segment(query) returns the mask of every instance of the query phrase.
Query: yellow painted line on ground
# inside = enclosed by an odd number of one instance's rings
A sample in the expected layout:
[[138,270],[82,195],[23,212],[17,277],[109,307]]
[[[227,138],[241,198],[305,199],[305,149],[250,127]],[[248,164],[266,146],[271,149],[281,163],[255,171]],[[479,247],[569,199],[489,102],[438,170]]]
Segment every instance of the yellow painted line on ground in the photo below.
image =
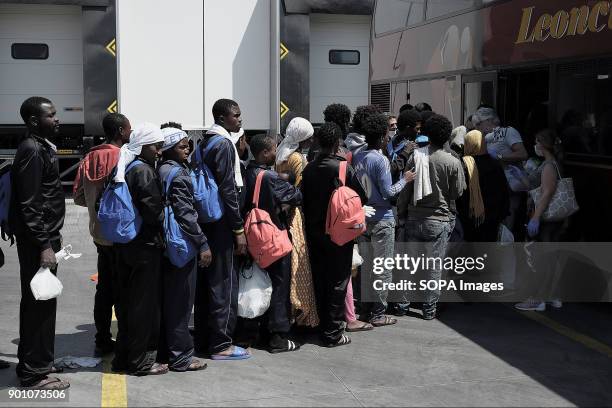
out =
[[523,311],[519,311],[520,314],[545,326],[564,336],[569,338],[589,348],[607,356],[607,357],[612,358],[612,347],[609,346],[599,341],[559,323],[547,317],[540,312],[530,311],[529,312]]
[[[127,387],[126,376],[122,374],[116,374],[111,371],[111,362],[112,358],[109,356],[104,358],[103,363],[103,369],[101,393],[101,407],[127,407]],[[111,332],[116,339],[116,326],[112,325]],[[112,317],[112,321],[116,323],[116,315],[113,307]]]

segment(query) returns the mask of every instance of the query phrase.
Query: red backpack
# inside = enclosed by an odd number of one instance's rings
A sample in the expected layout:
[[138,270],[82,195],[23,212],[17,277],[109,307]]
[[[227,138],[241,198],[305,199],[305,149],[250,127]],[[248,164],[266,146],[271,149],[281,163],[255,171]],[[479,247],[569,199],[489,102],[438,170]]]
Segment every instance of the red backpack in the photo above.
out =
[[265,171],[261,170],[257,176],[253,197],[253,202],[254,208],[250,210],[246,218],[244,227],[248,250],[256,263],[262,268],[266,268],[279,259],[289,254],[292,250],[292,245],[289,239],[287,230],[281,230],[273,223],[268,212],[258,208],[259,199],[262,181]]
[[346,184],[347,162],[341,161],[339,167],[339,177],[341,184],[332,194],[328,207],[326,226],[326,232],[334,243],[341,246],[353,240],[363,234],[366,230],[365,215],[359,195],[353,190],[345,185]]

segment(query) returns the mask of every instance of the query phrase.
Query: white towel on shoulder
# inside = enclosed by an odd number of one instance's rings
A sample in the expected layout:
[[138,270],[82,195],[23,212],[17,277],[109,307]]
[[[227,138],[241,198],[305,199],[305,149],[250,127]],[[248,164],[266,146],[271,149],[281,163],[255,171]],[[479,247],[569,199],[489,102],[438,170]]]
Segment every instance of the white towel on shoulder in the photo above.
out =
[[418,201],[432,193],[432,189],[429,170],[429,147],[425,146],[426,147],[419,148],[414,151],[414,157],[416,177],[414,182],[413,205],[416,205],[417,201]]
[[230,134],[226,129],[219,125],[215,124],[207,131],[207,134],[216,134],[221,136],[227,139],[231,142],[235,152],[235,161],[234,168],[235,182],[237,187],[239,188],[243,187],[243,179],[241,174],[240,163],[240,158],[237,149],[236,144],[237,142],[244,132],[232,133]]

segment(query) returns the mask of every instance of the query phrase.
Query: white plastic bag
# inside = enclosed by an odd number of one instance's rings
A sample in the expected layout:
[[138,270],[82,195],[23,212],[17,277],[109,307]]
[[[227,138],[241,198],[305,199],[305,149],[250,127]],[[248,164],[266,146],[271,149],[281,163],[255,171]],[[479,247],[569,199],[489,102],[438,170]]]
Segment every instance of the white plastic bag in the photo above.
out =
[[270,278],[267,273],[263,270],[254,262],[241,268],[239,276],[238,311],[238,316],[251,319],[263,315],[269,307],[272,293],[272,283]]
[[500,224],[499,230],[498,233],[498,241],[501,245],[506,246],[511,244],[514,243],[514,238],[513,234],[504,224]]
[[353,269],[357,268],[363,264],[363,259],[360,255],[357,244],[355,244],[353,248],[352,265],[352,269]]
[[[53,275],[49,268],[39,268],[30,283],[30,287],[34,297],[37,300],[47,300],[55,298],[62,294],[63,286],[61,282],[55,275]],[[72,245],[67,245],[55,254],[58,264],[61,260],[76,259],[80,258],[82,254],[72,254]]]
[[39,269],[31,281],[30,285],[33,295],[36,300],[49,300],[58,297],[62,292],[63,286],[59,279],[54,275],[51,272],[49,268],[39,268]]

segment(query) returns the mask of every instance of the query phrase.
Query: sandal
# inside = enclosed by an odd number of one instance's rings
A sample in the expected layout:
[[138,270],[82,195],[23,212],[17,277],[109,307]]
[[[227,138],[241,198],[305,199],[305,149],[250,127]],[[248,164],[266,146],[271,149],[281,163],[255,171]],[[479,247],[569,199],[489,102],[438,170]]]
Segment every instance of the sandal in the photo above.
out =
[[341,335],[340,339],[337,342],[328,344],[327,343],[326,347],[330,348],[342,346],[347,345],[351,343],[351,339],[347,336],[345,335]]
[[186,370],[187,371],[198,371],[203,370],[207,368],[207,364],[203,361],[199,359],[195,358],[193,358],[190,364]]
[[134,373],[134,375],[139,376],[145,376],[162,375],[168,373],[169,369],[167,364],[154,363],[149,369],[145,371],[141,371]]
[[300,345],[297,343],[291,340],[287,339],[283,339],[282,343],[284,343],[281,345],[277,343],[271,344],[270,343],[269,351],[270,353],[275,354],[285,352],[289,352],[296,351],[300,349]]
[[346,332],[352,332],[369,331],[374,329],[374,326],[371,324],[366,322],[362,322],[358,320],[353,323],[362,323],[356,327],[350,328],[347,323]]
[[231,354],[227,355],[223,354],[212,354],[211,357],[212,360],[242,360],[250,358],[251,354],[245,349],[241,347],[237,346],[232,346],[232,350]]
[[22,388],[30,389],[47,390],[63,390],[67,389],[71,386],[67,381],[63,381],[56,377],[47,377],[32,385],[28,386],[23,386]]
[[390,316],[384,316],[370,321],[371,324],[375,327],[380,327],[384,326],[393,325],[397,323],[397,319],[389,317]]

